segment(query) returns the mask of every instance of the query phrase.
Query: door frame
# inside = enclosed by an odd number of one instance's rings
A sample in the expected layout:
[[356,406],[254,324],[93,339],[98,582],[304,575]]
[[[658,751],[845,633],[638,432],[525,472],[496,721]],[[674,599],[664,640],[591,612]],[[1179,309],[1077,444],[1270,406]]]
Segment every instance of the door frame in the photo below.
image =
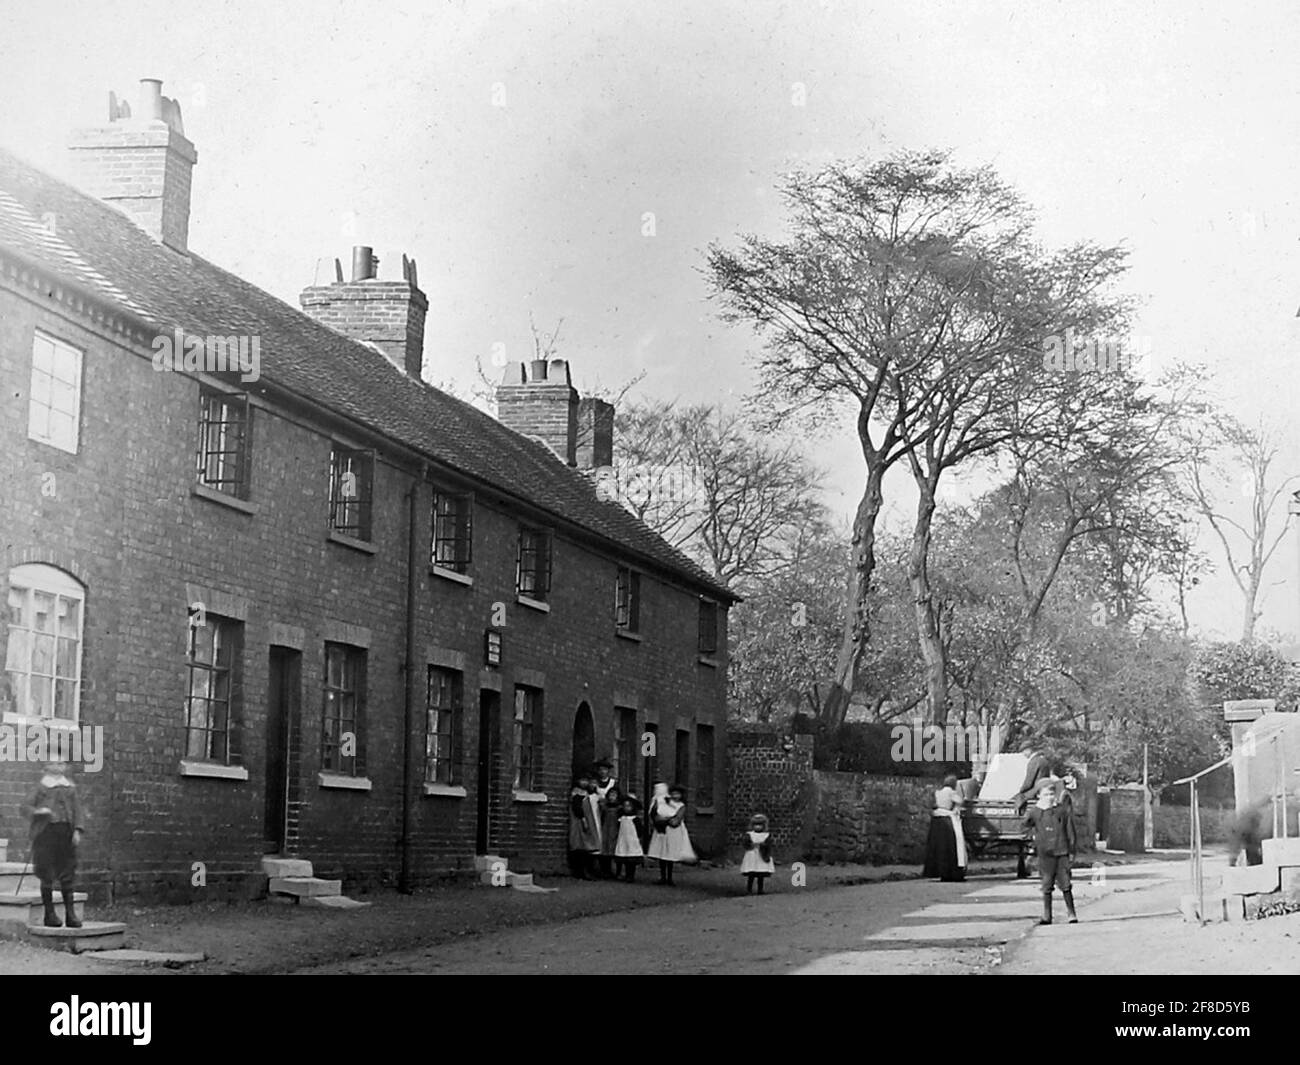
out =
[[[274,845],[275,849],[266,853],[285,854],[289,847],[289,804],[293,781],[292,736],[300,713],[301,703],[302,652],[296,648],[272,644],[268,651],[268,669],[267,730],[264,762],[265,790],[263,809],[263,830],[264,848]],[[275,757],[277,745],[279,756],[279,780],[275,779]]]
[[500,691],[485,687],[480,689],[478,713],[478,744],[476,783],[476,854],[490,854],[494,827],[493,808],[497,781],[497,756],[499,749],[498,733],[502,698]]

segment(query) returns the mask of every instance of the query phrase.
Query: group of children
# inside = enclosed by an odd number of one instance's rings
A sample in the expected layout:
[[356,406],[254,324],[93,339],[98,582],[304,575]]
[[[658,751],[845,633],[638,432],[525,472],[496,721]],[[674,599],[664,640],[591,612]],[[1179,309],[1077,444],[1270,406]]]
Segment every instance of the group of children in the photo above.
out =
[[[612,775],[612,764],[602,760],[591,773],[576,774],[570,795],[569,860],[573,875],[583,880],[599,876],[634,882],[637,868],[648,858],[656,860],[661,885],[674,886],[673,872],[677,862],[692,863],[698,861],[685,822],[686,808],[684,787],[657,781],[644,820],[641,815],[643,805],[632,795],[622,791]],[[763,894],[763,881],[775,872],[766,817],[756,813],[742,841],[746,851],[741,870],[747,879],[747,892]]]

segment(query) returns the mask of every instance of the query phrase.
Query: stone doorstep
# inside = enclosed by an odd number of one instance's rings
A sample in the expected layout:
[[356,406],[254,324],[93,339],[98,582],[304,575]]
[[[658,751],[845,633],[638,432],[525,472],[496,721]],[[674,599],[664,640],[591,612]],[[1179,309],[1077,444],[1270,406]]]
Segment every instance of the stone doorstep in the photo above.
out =
[[1262,840],[1262,851],[1264,863],[1279,866],[1300,866],[1300,837],[1290,837],[1286,838],[1271,838]]
[[330,896],[339,896],[342,892],[342,880],[329,880],[313,877],[271,877],[267,888],[271,894],[291,895],[301,897]]
[[[25,892],[21,895],[0,895],[0,921],[24,921],[28,923],[40,923],[43,919],[44,911],[39,892]],[[84,920],[84,905],[87,899],[87,894],[83,892],[73,892],[75,912],[78,918]],[[64,907],[61,895],[56,895],[55,903],[60,919],[64,919]]]
[[372,902],[360,901],[342,895],[335,896],[311,896],[303,897],[297,900],[301,905],[316,908],[351,910],[371,906]]
[[87,950],[82,952],[84,957],[103,961],[143,964],[158,964],[171,967],[206,961],[206,953],[177,953],[117,948]]
[[126,924],[105,922],[87,922],[81,929],[56,928],[46,928],[42,926],[27,926],[26,933],[37,945],[51,949],[71,951],[77,953],[93,950],[112,950],[124,947]]
[[264,857],[261,862],[262,872],[270,878],[310,878],[314,876],[313,867],[310,861],[302,859],[296,859]]
[[1270,861],[1262,865],[1230,867],[1225,870],[1221,882],[1223,894],[1249,895],[1278,891],[1280,880],[1280,871],[1278,866]]

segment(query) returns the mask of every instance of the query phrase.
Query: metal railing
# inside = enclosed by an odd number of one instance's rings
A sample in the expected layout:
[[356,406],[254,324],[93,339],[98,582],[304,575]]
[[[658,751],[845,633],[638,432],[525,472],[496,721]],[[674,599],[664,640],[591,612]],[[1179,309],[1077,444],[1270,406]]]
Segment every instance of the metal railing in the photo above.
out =
[[1197,900],[1196,916],[1199,924],[1205,924],[1205,906],[1201,825],[1199,808],[1198,781],[1203,777],[1231,763],[1233,755],[1229,754],[1218,762],[1190,776],[1173,782],[1173,785],[1190,784],[1189,806],[1191,821],[1190,837],[1191,849],[1191,885],[1193,893]]

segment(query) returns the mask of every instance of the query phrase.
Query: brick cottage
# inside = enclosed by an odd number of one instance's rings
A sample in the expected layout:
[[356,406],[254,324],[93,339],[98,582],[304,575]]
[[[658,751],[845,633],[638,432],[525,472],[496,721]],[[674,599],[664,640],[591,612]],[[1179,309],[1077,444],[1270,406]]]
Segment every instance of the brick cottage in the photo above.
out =
[[[197,256],[188,247],[191,170],[198,158],[174,106],[147,80],[134,118],[115,104],[107,127],[78,132],[71,148],[83,193],[0,150],[0,594],[7,634],[0,695],[5,725],[103,731],[103,768],[76,774],[88,814],[81,868],[92,891],[183,899],[249,890],[265,853],[304,857],[350,885],[418,885],[472,866],[475,853],[501,853],[526,870],[553,871],[564,863],[570,770],[608,755],[625,783],[641,795],[658,775],[687,784],[693,835],[705,855],[725,847],[725,703],[727,590],[594,487],[594,470],[612,464],[612,408],[577,396],[563,360],[506,367],[495,419],[421,381],[426,299],[408,262],[398,278],[379,279],[370,250],[357,248],[349,279],[305,289],[300,312]],[[0,834],[10,838],[10,859],[26,845],[22,808],[40,769],[11,751],[0,764]],[[203,863],[207,888],[193,888],[195,863]]]

